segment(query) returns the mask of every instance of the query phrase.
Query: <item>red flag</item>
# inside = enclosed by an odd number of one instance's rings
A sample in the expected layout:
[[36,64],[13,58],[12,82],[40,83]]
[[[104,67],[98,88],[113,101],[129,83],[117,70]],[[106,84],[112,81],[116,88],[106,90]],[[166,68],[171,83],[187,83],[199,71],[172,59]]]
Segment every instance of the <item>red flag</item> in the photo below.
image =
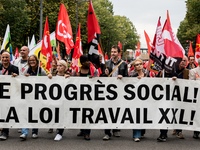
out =
[[149,56],[152,48],[152,46],[153,46],[151,41],[148,35],[144,29],[144,33],[147,45],[148,49],[148,52]]
[[15,58],[16,60],[19,56],[18,46],[17,48],[16,46],[15,53]]
[[119,40],[118,42],[118,47],[120,48],[119,59],[121,59],[122,55],[122,44]]
[[58,40],[56,50],[57,51],[58,59],[59,60],[61,60],[60,49],[60,44]]
[[122,44],[119,40],[118,42],[118,46],[120,49],[121,51],[122,49]]
[[159,17],[157,25],[156,32],[154,37],[153,46],[155,48],[153,48],[155,51],[156,56],[158,57],[162,54],[165,54],[164,47],[164,40],[162,35],[162,31],[161,20],[160,22],[161,17]]
[[194,52],[192,46],[192,42],[190,40],[190,45],[188,53],[188,57],[193,56],[194,56]]
[[43,61],[43,56],[42,59],[40,55],[40,59],[42,63],[42,65],[44,65],[46,70],[50,71],[52,59],[52,51],[50,37],[49,26],[48,21],[48,17],[46,17],[45,25],[44,30],[42,44],[41,50],[41,54],[45,57],[47,58]]
[[105,61],[109,60],[108,54],[106,52],[105,55]]
[[197,64],[199,63],[197,63],[199,58],[200,58],[200,34],[197,35],[196,44],[195,57],[195,61]]
[[80,56],[83,55],[82,49],[81,36],[80,28],[80,24],[79,23],[78,30],[76,37],[76,43],[75,43],[73,55],[72,60],[72,69],[76,71],[77,73],[79,70],[79,65],[78,64]]
[[137,45],[137,49],[135,51],[135,58],[139,57],[141,55],[140,46],[140,42],[138,41]]
[[167,12],[167,19],[164,26],[162,36],[163,34],[164,43],[164,47],[165,53],[167,57],[177,57],[182,58],[184,56],[185,52],[178,39],[172,30],[170,19],[168,11]]
[[99,55],[99,51],[98,51],[100,47],[99,42],[99,38],[100,34],[101,34],[99,25],[93,8],[92,1],[90,0],[89,3],[88,13],[87,20],[88,36],[88,40],[89,48],[88,57],[90,61],[91,62],[98,68],[100,66]]
[[92,77],[93,77],[96,70],[96,69],[92,63],[90,63],[90,72]]
[[61,4],[60,6],[60,10],[58,16],[57,24],[56,29],[56,39],[57,39],[64,43],[65,45],[67,55],[68,54],[70,53],[72,48],[73,48],[74,45],[73,38],[72,30],[68,14],[66,9],[64,5],[65,4]]
[[151,47],[150,55],[150,59],[148,65],[149,70],[156,72],[159,72],[157,71],[162,70],[165,62],[165,57],[162,57],[165,55],[164,48],[164,41],[162,35],[162,31],[161,20],[160,22],[161,17],[159,17],[157,24],[156,30],[153,41],[152,45],[150,45]]
[[88,15],[87,20],[88,36],[88,43],[92,42],[92,40],[96,38],[96,34],[101,34],[100,27],[97,19],[93,8],[92,1],[90,0],[89,4]]

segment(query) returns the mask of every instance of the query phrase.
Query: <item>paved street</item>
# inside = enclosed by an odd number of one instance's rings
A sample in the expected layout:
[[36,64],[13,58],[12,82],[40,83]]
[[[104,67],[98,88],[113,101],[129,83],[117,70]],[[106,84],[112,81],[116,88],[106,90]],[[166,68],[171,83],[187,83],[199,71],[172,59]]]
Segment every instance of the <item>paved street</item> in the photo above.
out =
[[30,134],[26,141],[21,141],[19,137],[20,133],[17,133],[17,129],[10,129],[10,136],[8,140],[4,141],[0,141],[0,150],[113,150],[134,150],[132,149],[139,150],[177,150],[200,150],[200,139],[196,140],[192,138],[192,131],[182,131],[186,139],[179,139],[172,135],[171,136],[172,131],[169,131],[168,138],[167,142],[162,142],[162,143],[155,141],[159,134],[159,130],[146,130],[145,138],[140,141],[142,142],[137,143],[133,141],[132,136],[132,130],[121,130],[121,137],[117,138],[112,136],[112,139],[108,141],[103,141],[102,138],[104,135],[103,130],[92,130],[91,137],[91,141],[86,141],[81,137],[77,137],[76,135],[80,130],[65,130],[64,135],[62,140],[58,142],[53,141],[54,135],[55,137],[55,133],[47,133],[48,129],[39,129],[39,139],[31,139]]

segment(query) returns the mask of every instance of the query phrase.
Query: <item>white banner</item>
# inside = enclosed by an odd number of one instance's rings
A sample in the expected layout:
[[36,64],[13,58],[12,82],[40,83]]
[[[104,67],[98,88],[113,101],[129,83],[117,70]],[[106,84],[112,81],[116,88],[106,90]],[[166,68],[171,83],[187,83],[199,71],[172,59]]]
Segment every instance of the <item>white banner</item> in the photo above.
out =
[[80,129],[166,129],[173,129],[200,130],[200,101],[200,95],[199,91],[200,87],[200,81],[178,79],[174,82],[172,79],[152,78],[144,78],[139,80],[136,78],[124,78],[121,80],[114,78],[101,77],[103,78],[71,77],[66,79],[63,77],[53,77],[53,79],[49,79],[46,77],[27,77],[19,76],[14,78],[9,76],[0,76],[0,128],[20,128],[24,127],[33,128],[57,128]]

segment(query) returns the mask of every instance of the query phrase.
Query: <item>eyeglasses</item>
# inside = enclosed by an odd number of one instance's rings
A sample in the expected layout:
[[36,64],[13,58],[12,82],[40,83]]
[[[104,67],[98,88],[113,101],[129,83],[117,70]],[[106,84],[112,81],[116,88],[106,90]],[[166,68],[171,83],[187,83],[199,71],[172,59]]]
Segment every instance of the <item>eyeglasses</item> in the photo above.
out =
[[35,62],[37,60],[29,60],[29,62]]
[[143,64],[141,63],[137,63],[139,64],[135,64],[134,66],[138,66]]
[[187,60],[181,60],[185,62]]

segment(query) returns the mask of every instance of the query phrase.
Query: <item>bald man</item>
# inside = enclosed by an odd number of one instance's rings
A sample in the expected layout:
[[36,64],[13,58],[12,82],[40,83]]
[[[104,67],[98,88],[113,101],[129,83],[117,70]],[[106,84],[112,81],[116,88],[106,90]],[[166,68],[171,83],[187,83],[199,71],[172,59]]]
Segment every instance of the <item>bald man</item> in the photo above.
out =
[[24,71],[28,68],[28,64],[27,61],[28,63],[29,48],[26,46],[22,46],[20,52],[20,58],[16,59],[13,63],[13,65],[17,66],[19,70],[19,74],[22,75],[24,74]]
[[[19,73],[18,67],[15,66],[10,63],[10,54],[6,51],[4,51],[1,56],[2,63],[0,65],[0,75],[10,75],[14,76],[14,77],[18,75]],[[3,128],[1,132],[0,139],[1,140],[7,140],[9,133],[9,129],[7,128]]]

